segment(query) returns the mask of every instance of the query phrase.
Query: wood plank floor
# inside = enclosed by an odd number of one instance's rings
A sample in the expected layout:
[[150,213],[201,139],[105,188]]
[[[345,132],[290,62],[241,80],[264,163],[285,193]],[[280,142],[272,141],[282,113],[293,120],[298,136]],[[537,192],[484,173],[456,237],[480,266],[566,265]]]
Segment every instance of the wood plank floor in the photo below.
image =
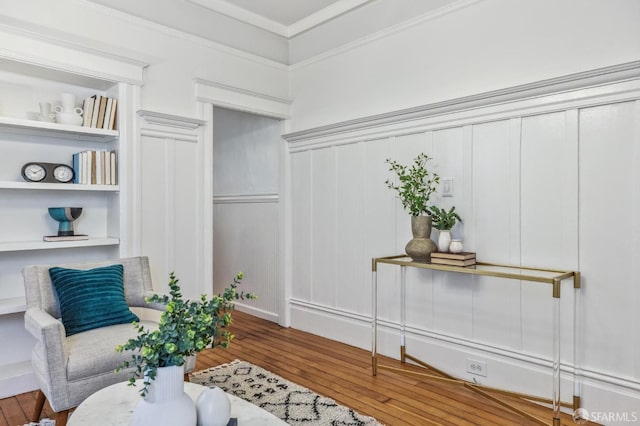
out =
[[[371,359],[370,352],[293,329],[283,328],[273,323],[239,312],[235,312],[233,331],[236,337],[229,349],[205,350],[198,355],[197,370],[205,369],[237,359],[248,361],[350,407],[363,414],[373,416],[386,425],[533,425],[537,424],[504,410],[497,404],[459,385],[454,385],[426,379],[406,376],[383,370],[374,378],[371,374]],[[35,402],[35,391],[0,400],[0,426],[16,426],[28,423],[27,413],[31,413]],[[551,410],[529,403],[517,404],[536,416],[551,423],[552,415]],[[569,415],[563,415],[562,425],[570,426],[576,425]],[[383,358],[386,365],[401,366],[399,361]],[[53,417],[47,403],[44,414]]]

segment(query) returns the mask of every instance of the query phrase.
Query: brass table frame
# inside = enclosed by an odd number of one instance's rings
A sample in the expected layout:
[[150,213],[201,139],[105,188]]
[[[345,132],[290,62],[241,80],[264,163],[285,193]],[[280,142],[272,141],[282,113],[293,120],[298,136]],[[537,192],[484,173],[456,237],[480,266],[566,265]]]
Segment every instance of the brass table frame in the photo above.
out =
[[[379,368],[403,374],[425,377],[446,382],[461,384],[469,389],[534,422],[544,425],[549,424],[492,394],[513,396],[526,400],[551,404],[553,409],[553,426],[560,426],[561,406],[577,410],[580,406],[581,387],[579,378],[580,370],[578,366],[579,347],[580,289],[580,272],[496,264],[478,262],[474,267],[462,267],[416,262],[405,255],[372,258],[372,375],[376,375]],[[411,267],[464,274],[487,276],[514,280],[544,283],[552,285],[553,309],[553,356],[552,360],[553,378],[552,398],[548,398],[524,394],[486,386],[453,377],[406,353],[405,343],[406,329],[406,267]],[[377,363],[377,329],[378,325],[377,312],[377,269],[379,263],[401,266],[401,290],[400,359],[403,364],[409,359],[420,366],[440,374],[435,375],[407,370]],[[560,401],[560,299],[562,281],[572,278],[574,291],[574,365],[573,372],[574,394],[572,403]]]

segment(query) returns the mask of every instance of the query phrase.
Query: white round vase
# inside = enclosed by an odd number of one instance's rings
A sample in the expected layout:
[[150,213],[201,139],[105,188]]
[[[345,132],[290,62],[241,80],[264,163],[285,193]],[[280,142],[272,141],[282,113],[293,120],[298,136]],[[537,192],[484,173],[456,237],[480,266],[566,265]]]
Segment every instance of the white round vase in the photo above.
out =
[[452,239],[449,247],[449,251],[452,253],[461,253],[463,250],[463,245],[462,240],[458,239]]
[[231,410],[230,401],[226,393],[218,387],[206,388],[201,394],[196,401],[197,420],[197,426],[227,426],[231,415]]
[[451,235],[450,230],[440,230],[439,233],[438,242],[437,244],[439,253],[440,252],[447,252],[449,251],[449,247],[451,240]]
[[197,421],[195,405],[192,400],[184,391],[184,370],[183,366],[158,367],[156,378],[150,384],[146,395],[133,410],[131,426],[195,426]]

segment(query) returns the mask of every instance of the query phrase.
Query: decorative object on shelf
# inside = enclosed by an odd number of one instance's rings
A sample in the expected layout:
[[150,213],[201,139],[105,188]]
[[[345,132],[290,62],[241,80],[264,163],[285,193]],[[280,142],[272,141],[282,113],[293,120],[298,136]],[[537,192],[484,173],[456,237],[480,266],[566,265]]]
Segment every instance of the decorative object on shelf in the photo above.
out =
[[76,96],[69,93],[63,93],[61,96],[62,102],[62,106],[57,106],[54,108],[55,112],[55,118],[57,123],[78,126],[82,126],[84,121],[82,116],[83,112],[82,108],[75,106]]
[[21,170],[22,177],[28,182],[59,183],[73,183],[75,175],[73,168],[65,164],[55,163],[33,162],[25,163]]
[[73,226],[73,222],[81,215],[83,209],[80,207],[52,207],[48,209],[50,217],[59,222],[58,233],[56,236],[47,236],[43,237],[43,241],[63,241],[88,239],[88,235],[79,234],[75,234]]
[[221,388],[215,386],[206,389],[202,392],[196,401],[197,422],[197,426],[227,426],[231,416],[231,408],[230,401],[227,395]]
[[455,206],[453,206],[447,211],[436,206],[430,206],[429,208],[433,222],[433,226],[440,231],[438,241],[438,251],[443,252],[448,252],[451,241],[451,229],[456,223],[458,221],[462,222],[462,220],[455,210]]
[[55,122],[54,117],[55,119],[55,115],[52,111],[52,106],[50,102],[39,102],[39,105],[40,111],[37,117],[38,122],[39,121],[50,122]]
[[452,239],[449,246],[449,252],[456,254],[461,253],[463,250],[463,244],[461,239]]
[[405,251],[414,261],[427,262],[430,260],[430,255],[437,250],[437,246],[430,238],[432,226],[432,220],[430,216],[411,216],[411,226],[413,238],[406,244]]
[[436,245],[430,238],[432,222],[428,205],[430,197],[436,190],[440,179],[438,175],[427,170],[426,165],[431,158],[422,153],[415,157],[411,166],[403,165],[389,159],[385,161],[389,166],[389,171],[394,171],[400,183],[396,184],[388,179],[385,183],[387,187],[396,191],[404,208],[410,213],[413,238],[405,247],[406,252],[414,261],[429,261],[431,253],[437,249]]
[[[155,417],[153,421],[145,418],[145,413],[164,410],[164,405],[170,405],[166,401],[159,404],[158,397],[167,393],[174,399],[183,399],[184,387],[182,376],[183,366],[186,358],[194,355],[205,348],[218,346],[227,347],[233,337],[226,329],[231,323],[231,312],[235,306],[232,301],[256,298],[252,293],[237,292],[237,288],[243,278],[243,274],[239,273],[221,295],[215,296],[209,299],[204,295],[197,301],[183,300],[175,273],[170,273],[170,295],[160,296],[156,294],[146,299],[148,303],[165,304],[167,309],[161,315],[158,328],[154,330],[145,329],[143,325],[133,323],[139,336],[128,340],[124,345],[120,345],[115,349],[120,352],[126,350],[135,351],[132,357],[132,362],[125,362],[121,368],[129,367],[130,363],[137,367],[129,381],[129,385],[135,385],[136,377],[144,377],[144,385],[140,392],[144,398],[134,410],[134,425],[172,426],[176,424],[186,424],[172,422],[169,414],[165,417]],[[163,369],[173,367],[179,371],[180,380],[164,382],[156,380],[165,374]],[[191,425],[196,423],[196,411],[192,401],[190,401],[193,418]],[[155,390],[164,386],[178,388],[171,390]],[[149,410],[149,404],[155,408]]]

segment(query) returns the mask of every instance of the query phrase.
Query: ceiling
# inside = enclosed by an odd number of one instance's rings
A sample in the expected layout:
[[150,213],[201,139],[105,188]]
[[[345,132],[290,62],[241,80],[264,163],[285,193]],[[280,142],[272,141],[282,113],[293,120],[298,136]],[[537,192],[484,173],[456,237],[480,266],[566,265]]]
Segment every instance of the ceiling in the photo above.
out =
[[250,24],[285,37],[290,37],[314,27],[374,0],[186,0],[233,18]]

